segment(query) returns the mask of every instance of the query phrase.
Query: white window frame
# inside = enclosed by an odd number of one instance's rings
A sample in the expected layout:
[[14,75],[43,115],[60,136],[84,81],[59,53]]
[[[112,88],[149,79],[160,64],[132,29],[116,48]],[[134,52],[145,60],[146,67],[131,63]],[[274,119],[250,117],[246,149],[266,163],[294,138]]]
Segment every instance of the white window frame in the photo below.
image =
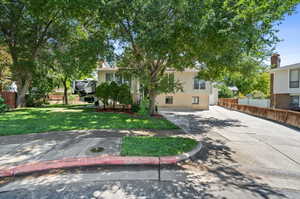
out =
[[[300,69],[290,69],[289,72],[289,88],[293,89],[294,88],[300,88]],[[293,71],[297,71],[298,75],[298,80],[292,81],[292,73]],[[292,84],[294,84],[297,86],[292,86]]]
[[[196,105],[199,104],[200,104],[200,100],[199,96],[192,96],[192,104]],[[197,100],[194,100],[195,99]]]
[[[206,82],[203,80],[199,79],[196,77],[194,77],[193,85],[193,89],[196,90],[206,90]],[[204,84],[204,89],[203,87]]]

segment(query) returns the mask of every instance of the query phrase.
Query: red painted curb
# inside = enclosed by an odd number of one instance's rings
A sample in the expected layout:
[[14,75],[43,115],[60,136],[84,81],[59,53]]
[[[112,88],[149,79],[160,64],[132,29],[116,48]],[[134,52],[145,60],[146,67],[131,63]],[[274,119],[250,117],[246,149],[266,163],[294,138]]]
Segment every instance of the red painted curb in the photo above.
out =
[[43,171],[53,169],[57,169],[75,167],[87,166],[100,165],[143,165],[141,164],[148,165],[159,165],[159,157],[133,157],[111,156],[97,156],[95,157],[72,158],[68,158],[60,160],[46,161],[22,165],[7,169],[0,170],[0,177],[7,177],[14,176],[20,174],[29,173],[39,171]]
[[177,163],[180,159],[176,156],[166,156],[164,157],[160,157],[160,164],[173,164]]
[[30,173],[39,171],[43,171],[53,169],[58,169],[76,167],[90,166],[101,165],[152,165],[175,164],[180,161],[185,160],[189,158],[201,150],[202,146],[200,143],[198,146],[190,152],[176,156],[152,157],[148,157],[118,156],[109,156],[107,155],[91,157],[71,158],[67,158],[59,160],[55,160],[39,162],[21,165],[14,167],[6,169],[0,169],[0,177],[9,177],[21,174]]

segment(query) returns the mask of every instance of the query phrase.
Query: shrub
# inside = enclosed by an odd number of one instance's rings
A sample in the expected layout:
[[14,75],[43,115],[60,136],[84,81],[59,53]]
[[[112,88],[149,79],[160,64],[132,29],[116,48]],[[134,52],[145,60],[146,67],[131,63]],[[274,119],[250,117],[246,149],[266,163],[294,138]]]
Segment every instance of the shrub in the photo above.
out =
[[234,95],[233,91],[228,88],[227,86],[222,84],[223,85],[220,85],[218,86],[219,90],[219,98],[230,98],[234,97]]
[[119,85],[113,81],[114,82],[108,83],[106,82],[99,85],[96,89],[96,96],[99,100],[103,102],[104,106],[104,108],[107,106],[110,100],[113,102],[113,108],[115,108],[115,105],[118,101],[120,104],[127,105],[132,104],[132,96],[130,91],[130,87],[126,84],[123,84]]
[[251,96],[252,95],[254,99],[265,99],[266,97],[266,95],[262,92],[258,90],[255,90],[251,92]]
[[135,113],[139,111],[140,108],[138,104],[132,104],[131,111]]
[[105,82],[101,84],[96,88],[96,96],[104,105],[104,110],[108,104],[108,100],[110,99],[110,92],[111,92],[110,88],[110,84],[106,82]]
[[116,82],[112,81],[109,86],[109,100],[110,98],[113,102],[113,108],[115,108],[115,104],[118,102],[120,97],[119,97],[121,90],[121,88]]
[[127,84],[123,84],[119,86],[118,101],[120,103],[125,105],[132,104],[132,97],[129,86]]
[[4,103],[4,100],[1,96],[0,98],[0,113],[2,113],[8,110],[8,106]]
[[142,116],[149,116],[150,113],[149,108],[149,100],[147,99],[143,99],[141,102],[139,109],[138,114]]

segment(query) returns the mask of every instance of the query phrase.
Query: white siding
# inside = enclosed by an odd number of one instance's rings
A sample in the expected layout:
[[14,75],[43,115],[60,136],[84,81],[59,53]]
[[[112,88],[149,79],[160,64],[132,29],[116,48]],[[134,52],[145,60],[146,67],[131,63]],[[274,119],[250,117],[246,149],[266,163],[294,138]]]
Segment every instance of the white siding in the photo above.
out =
[[281,70],[279,71],[275,71],[274,74],[274,86],[273,90],[274,94],[278,94],[289,93],[289,71],[287,70]]
[[218,102],[218,89],[215,85],[214,83],[211,83],[209,84],[210,88],[209,103],[211,105],[216,105]]

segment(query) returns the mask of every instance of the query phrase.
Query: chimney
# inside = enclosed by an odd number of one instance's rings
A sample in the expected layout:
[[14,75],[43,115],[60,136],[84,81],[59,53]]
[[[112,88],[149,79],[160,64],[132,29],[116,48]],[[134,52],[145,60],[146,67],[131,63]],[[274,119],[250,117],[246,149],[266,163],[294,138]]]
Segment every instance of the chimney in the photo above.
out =
[[280,55],[276,53],[272,55],[271,58],[271,68],[279,68],[280,66],[281,58],[280,60]]

